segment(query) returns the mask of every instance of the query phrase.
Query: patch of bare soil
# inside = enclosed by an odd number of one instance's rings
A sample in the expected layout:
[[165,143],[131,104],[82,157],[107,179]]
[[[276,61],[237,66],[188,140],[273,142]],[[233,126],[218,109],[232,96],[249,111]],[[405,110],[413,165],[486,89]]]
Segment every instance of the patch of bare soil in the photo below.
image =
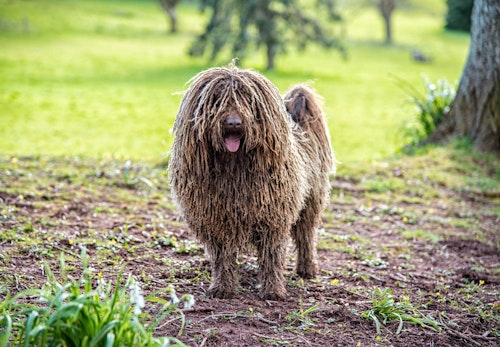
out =
[[[324,215],[322,228],[318,232],[318,248],[321,273],[316,280],[304,281],[294,275],[294,251],[291,247],[287,276],[288,297],[286,301],[266,301],[259,298],[255,254],[240,254],[240,288],[233,299],[211,299],[206,296],[210,278],[209,266],[202,249],[177,213],[169,193],[165,168],[148,164],[135,165],[124,171],[123,163],[79,159],[1,158],[0,165],[0,283],[13,293],[44,285],[43,263],[48,262],[57,275],[59,253],[78,273],[80,249],[85,246],[91,258],[91,266],[112,281],[122,266],[138,280],[147,293],[158,293],[168,299],[164,289],[171,285],[179,295],[192,293],[197,301],[194,307],[183,310],[184,318],[178,314],[167,317],[157,329],[156,334],[174,336],[191,346],[500,346],[500,207],[497,195],[478,192],[417,173],[404,172],[407,162],[401,160],[387,163],[382,169],[341,172],[332,182],[331,201]],[[405,320],[398,334],[399,320],[387,322],[378,334],[374,322],[362,314],[374,308],[372,296],[376,290],[391,289],[396,303],[406,302],[416,311],[406,310],[413,317],[427,317],[437,323],[434,328]]]

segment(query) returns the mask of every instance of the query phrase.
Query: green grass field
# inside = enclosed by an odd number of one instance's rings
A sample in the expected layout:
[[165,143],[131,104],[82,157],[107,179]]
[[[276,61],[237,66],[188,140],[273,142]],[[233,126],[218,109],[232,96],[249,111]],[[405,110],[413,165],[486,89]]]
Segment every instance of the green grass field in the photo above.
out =
[[[34,1],[1,1],[0,9],[0,153],[11,156],[34,155],[77,155],[155,160],[160,160],[166,155],[172,142],[171,128],[181,97],[178,93],[186,88],[185,82],[199,71],[210,66],[205,59],[190,57],[185,53],[194,36],[202,29],[205,18],[199,14],[196,6],[188,3],[179,6],[180,32],[176,35],[167,35],[165,19],[155,1],[38,0]],[[381,21],[375,9],[347,8],[345,29],[348,59],[343,60],[337,52],[311,46],[306,52],[297,52],[292,48],[286,56],[278,56],[276,71],[264,72],[283,93],[291,84],[309,81],[324,97],[334,149],[340,162],[367,161],[391,155],[402,146],[399,131],[402,122],[412,115],[413,107],[404,101],[409,97],[402,89],[398,81],[403,80],[423,91],[422,73],[434,80],[445,78],[451,81],[458,81],[466,57],[469,35],[446,32],[442,29],[445,8],[443,0],[436,3],[428,1],[417,10],[396,10],[394,17],[394,46],[381,45],[383,29]],[[264,52],[255,51],[244,64],[260,71],[264,65]],[[431,63],[414,63],[409,52],[416,47],[433,58]],[[229,57],[221,57],[214,65],[227,64]]]

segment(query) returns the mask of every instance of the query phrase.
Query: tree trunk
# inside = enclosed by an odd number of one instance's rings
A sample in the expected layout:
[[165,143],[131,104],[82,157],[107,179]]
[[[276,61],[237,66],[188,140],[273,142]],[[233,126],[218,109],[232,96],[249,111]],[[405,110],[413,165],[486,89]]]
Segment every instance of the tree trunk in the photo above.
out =
[[385,27],[385,43],[388,44],[392,44],[392,14],[395,8],[395,0],[379,0],[378,7],[383,18]]
[[176,13],[175,8],[169,8],[167,11],[168,15],[170,19],[170,33],[176,33],[177,31],[177,17]]
[[266,69],[269,70],[273,70],[275,66],[275,60],[276,50],[275,45],[271,43],[267,43],[266,46],[267,65]]
[[452,104],[450,112],[443,122],[429,138],[430,142],[439,142],[454,137],[468,137],[477,149],[484,151],[500,153],[500,0],[476,0],[473,7],[470,45],[468,58],[464,68],[456,96]]
[[177,17],[176,13],[175,8],[181,0],[159,0],[161,6],[168,16],[170,23],[170,33],[176,33],[177,31]]

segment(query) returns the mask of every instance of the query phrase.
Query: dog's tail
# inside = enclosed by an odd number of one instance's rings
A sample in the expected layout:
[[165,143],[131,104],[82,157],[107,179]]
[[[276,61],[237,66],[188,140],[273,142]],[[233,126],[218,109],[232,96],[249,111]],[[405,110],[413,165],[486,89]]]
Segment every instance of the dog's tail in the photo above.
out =
[[308,131],[312,128],[315,129],[325,127],[325,121],[321,105],[323,100],[312,88],[304,84],[300,84],[293,87],[286,93],[283,99],[287,110],[293,120],[294,121],[305,130]]
[[307,145],[305,146],[318,155],[320,160],[326,171],[330,171],[334,172],[335,162],[335,158],[331,146],[330,137],[325,116],[323,112],[322,105],[323,100],[311,87],[301,84],[293,87],[285,94],[283,99],[287,110],[293,120],[300,129],[300,138],[306,139]]

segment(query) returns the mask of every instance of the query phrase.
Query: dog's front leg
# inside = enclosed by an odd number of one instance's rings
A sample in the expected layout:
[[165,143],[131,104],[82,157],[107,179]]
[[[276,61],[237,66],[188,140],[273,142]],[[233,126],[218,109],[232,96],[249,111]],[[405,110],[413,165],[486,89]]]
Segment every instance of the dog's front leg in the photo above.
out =
[[286,297],[286,293],[284,271],[286,262],[287,246],[287,241],[285,237],[283,240],[272,237],[268,239],[264,238],[257,243],[258,260],[260,273],[261,290],[261,295],[263,299],[274,300],[284,300]]
[[211,263],[211,283],[208,292],[209,296],[217,298],[229,298],[233,296],[238,284],[237,270],[236,268],[237,252],[233,250],[230,250],[219,244],[211,244],[207,246],[207,251],[210,257]]

